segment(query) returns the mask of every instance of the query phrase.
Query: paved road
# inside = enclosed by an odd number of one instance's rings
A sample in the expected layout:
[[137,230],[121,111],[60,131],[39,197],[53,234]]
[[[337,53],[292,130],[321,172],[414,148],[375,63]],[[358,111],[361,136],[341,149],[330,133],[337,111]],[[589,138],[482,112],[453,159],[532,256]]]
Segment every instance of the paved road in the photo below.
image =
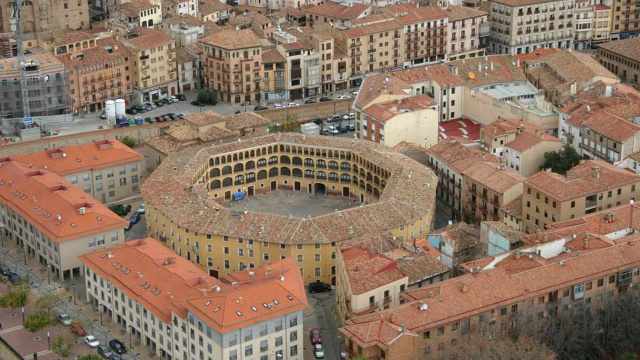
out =
[[304,318],[304,359],[315,359],[314,352],[308,336],[311,328],[320,328],[322,332],[322,336],[323,340],[322,344],[325,350],[325,359],[334,360],[340,359],[340,349],[343,342],[342,336],[338,330],[335,308],[335,290],[330,293],[307,294],[309,305],[313,307],[314,313]]

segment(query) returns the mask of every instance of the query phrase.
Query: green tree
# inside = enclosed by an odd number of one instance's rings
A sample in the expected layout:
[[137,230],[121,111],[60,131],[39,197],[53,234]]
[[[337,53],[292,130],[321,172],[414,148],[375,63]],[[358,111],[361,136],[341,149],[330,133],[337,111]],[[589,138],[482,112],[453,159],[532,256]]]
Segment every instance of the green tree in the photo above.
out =
[[41,312],[50,315],[50,311],[58,306],[64,302],[64,296],[57,294],[46,294],[48,295],[43,295],[38,298],[35,303],[36,309]]
[[197,100],[202,103],[208,105],[216,105],[218,101],[217,98],[217,94],[215,90],[211,89],[204,89],[198,93]]
[[43,313],[37,313],[28,317],[25,322],[24,328],[33,333],[38,331],[52,324],[52,320],[51,317]]
[[62,336],[58,336],[52,343],[51,348],[53,352],[64,358],[66,358],[70,356],[74,344],[72,343],[65,343],[64,339]]
[[119,141],[123,143],[125,145],[131,148],[134,148],[136,145],[136,141],[134,137],[128,135],[119,139]]
[[18,287],[9,287],[7,292],[0,299],[0,306],[5,307],[9,307],[12,309],[23,307],[27,304],[29,295],[29,288],[25,286],[20,286]]
[[549,152],[545,153],[545,163],[539,168],[542,170],[549,168],[553,172],[565,175],[568,170],[579,164],[580,160],[584,159],[571,147],[565,147],[565,148],[556,152]]

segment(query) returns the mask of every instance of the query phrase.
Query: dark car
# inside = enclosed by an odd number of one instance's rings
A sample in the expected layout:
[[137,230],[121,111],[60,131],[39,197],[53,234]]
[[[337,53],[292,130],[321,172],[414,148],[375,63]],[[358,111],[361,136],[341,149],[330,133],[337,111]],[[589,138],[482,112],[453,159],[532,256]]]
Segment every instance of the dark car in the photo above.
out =
[[318,280],[314,283],[310,283],[308,287],[310,293],[323,292],[330,292],[331,290],[331,285],[324,283],[323,283]]
[[322,102],[326,102],[334,100],[328,97],[323,97],[318,101]]
[[311,104],[316,103],[316,101],[311,99],[309,99],[305,101],[304,104]]
[[7,276],[9,276],[11,273],[11,269],[7,266],[5,265],[4,267],[3,265],[1,269],[2,275]]
[[347,126],[338,126],[337,129],[340,133],[346,133],[348,130]]
[[178,100],[182,101],[186,101],[187,99],[186,95],[182,94],[179,94],[175,95]]
[[12,272],[8,275],[8,279],[11,283],[16,284],[19,282],[20,282],[21,279],[18,274]]
[[141,215],[140,217],[140,213],[136,212],[134,212],[131,216],[129,220],[131,223],[135,224],[139,222]]
[[266,110],[270,109],[266,106],[259,105],[255,107],[254,106],[254,111],[259,111]]
[[150,123],[155,123],[155,120],[154,119],[150,117],[146,117],[144,120],[145,122]]
[[322,343],[322,339],[321,330],[318,328],[312,328],[310,331],[310,339],[312,344],[318,344]]
[[121,341],[117,339],[113,339],[108,343],[110,348],[116,353],[121,355],[127,352],[127,348],[126,347]]
[[315,118],[310,121],[319,126],[321,126],[323,124],[323,120],[319,118]]
[[165,115],[168,116],[174,121],[179,120],[179,118],[176,113],[169,113]]
[[164,105],[161,101],[157,100],[153,102],[156,106],[157,107],[162,107]]
[[202,107],[200,106],[205,106],[205,104],[196,100],[197,101],[193,101],[192,100],[191,105]]
[[167,121],[173,121],[173,120],[170,116],[166,115],[163,115],[164,120]]
[[333,115],[326,120],[329,122],[338,122],[342,121],[342,117],[339,115]]
[[121,123],[114,125],[114,128],[121,128],[128,127],[130,126],[128,122],[125,122]]
[[134,105],[128,109],[127,108],[126,113],[134,115],[138,113],[142,113],[147,111],[147,109],[146,105],[145,105],[137,104],[139,105]]
[[157,100],[159,101],[163,104],[166,105],[170,103],[168,98],[164,98]]
[[98,354],[99,354],[104,358],[108,358],[114,354],[112,352],[108,347],[104,346],[98,346],[97,349]]

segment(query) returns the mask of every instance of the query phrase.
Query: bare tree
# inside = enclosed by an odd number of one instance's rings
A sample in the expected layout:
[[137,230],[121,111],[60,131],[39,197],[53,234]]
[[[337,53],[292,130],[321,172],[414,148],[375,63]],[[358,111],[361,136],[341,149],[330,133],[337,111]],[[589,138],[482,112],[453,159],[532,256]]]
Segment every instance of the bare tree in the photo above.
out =
[[515,340],[508,338],[490,340],[486,338],[474,335],[462,339],[458,345],[450,347],[438,358],[444,360],[556,360],[556,354],[542,343],[531,337],[521,337]]

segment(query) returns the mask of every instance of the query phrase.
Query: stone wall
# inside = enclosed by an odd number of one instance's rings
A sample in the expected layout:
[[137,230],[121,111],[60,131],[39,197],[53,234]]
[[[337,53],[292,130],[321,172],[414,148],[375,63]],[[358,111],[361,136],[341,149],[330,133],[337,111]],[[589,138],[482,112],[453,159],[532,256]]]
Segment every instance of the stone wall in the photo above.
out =
[[256,113],[266,118],[276,122],[284,120],[289,116],[301,120],[308,120],[318,117],[324,119],[335,114],[344,115],[354,111],[350,108],[353,104],[354,98],[351,99],[339,100],[328,102],[323,102],[280,109],[273,109],[261,111],[257,111]]
[[7,360],[22,360],[22,357],[4,340],[1,336],[0,339],[0,359]]

